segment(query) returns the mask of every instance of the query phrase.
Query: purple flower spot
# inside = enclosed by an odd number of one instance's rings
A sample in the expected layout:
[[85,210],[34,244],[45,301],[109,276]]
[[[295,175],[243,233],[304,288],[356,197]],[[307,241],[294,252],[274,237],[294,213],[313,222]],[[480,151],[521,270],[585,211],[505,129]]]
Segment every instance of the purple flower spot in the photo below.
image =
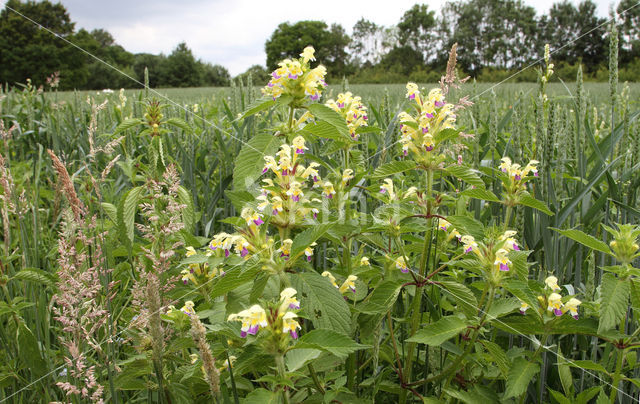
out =
[[561,309],[557,308],[555,309],[554,310],[554,314],[557,316],[561,316],[562,314],[562,313]]
[[517,243],[513,243],[513,249],[517,251],[521,250],[520,249]]
[[193,268],[191,268],[190,271],[190,273],[194,274],[193,273],[195,272]]
[[537,177],[539,176],[537,171],[536,173],[535,171],[534,176]]
[[366,115],[364,115],[363,118],[364,120],[368,120],[368,116]]
[[225,257],[229,257],[229,253],[230,254],[228,249],[225,249]]
[[317,94],[310,95],[309,98],[313,101],[314,101],[318,100],[320,95],[316,93]]
[[279,213],[277,209],[274,209],[272,213],[273,215],[277,215]]
[[247,332],[245,331],[241,331],[240,335],[243,339],[244,338],[247,336]]
[[580,319],[579,318],[578,314],[573,315],[571,316],[576,320]]
[[526,311],[521,309],[520,312],[520,314],[525,315],[526,313]]
[[298,202],[300,199],[300,197],[296,195],[293,195],[292,198],[293,201]]
[[424,134],[425,134],[429,132],[429,128],[427,127],[426,127],[422,128],[423,135]]
[[430,146],[425,146],[426,151],[430,152],[431,151],[435,148],[434,147],[433,145],[428,145]]
[[445,103],[440,101],[435,101],[434,104],[436,107],[441,107],[445,105]]
[[432,118],[435,116],[431,113],[425,113],[426,117],[431,119]]
[[463,251],[466,253],[468,253],[472,251],[472,247],[469,247]]
[[509,271],[510,269],[508,265],[503,263],[501,263],[500,266],[500,270],[503,271]]
[[518,174],[517,173],[514,177],[516,181],[517,181],[521,180],[521,176]]
[[296,154],[304,154],[304,149],[297,148],[296,150]]
[[298,75],[290,74],[288,75],[289,79],[293,79],[294,80],[298,78]]
[[312,259],[312,256],[307,256],[307,260],[309,263]]
[[183,284],[186,285],[187,285],[188,281],[186,278],[184,281],[183,279]]
[[268,85],[268,87],[272,87],[275,85],[271,82],[269,82]]
[[289,306],[290,309],[300,309],[300,305],[296,303],[290,303]]
[[241,257],[245,257],[249,252],[244,246],[241,252]]
[[314,182],[318,182],[319,180],[319,178],[315,175],[314,174],[313,179]]
[[259,328],[259,325],[256,324],[256,325],[251,326],[248,331],[249,334],[254,335],[258,332]]
[[386,193],[386,189],[385,188],[381,188],[380,191],[380,193],[385,194]]
[[407,268],[402,268],[401,271],[403,273],[408,273],[409,271],[409,269]]
[[272,72],[272,77],[276,79],[279,79],[281,76],[276,73],[276,71]]
[[293,339],[297,339],[298,337],[298,335],[296,331],[294,330],[290,330],[290,334]]
[[329,199],[332,199],[334,197],[332,196],[334,195],[331,194],[327,195],[328,200]]
[[253,221],[257,227],[258,226],[259,226],[265,222],[259,217],[257,220],[253,220]]
[[415,99],[415,94],[412,94],[407,98],[411,99]]
[[269,169],[265,167],[262,171],[263,174],[267,172],[268,170]]

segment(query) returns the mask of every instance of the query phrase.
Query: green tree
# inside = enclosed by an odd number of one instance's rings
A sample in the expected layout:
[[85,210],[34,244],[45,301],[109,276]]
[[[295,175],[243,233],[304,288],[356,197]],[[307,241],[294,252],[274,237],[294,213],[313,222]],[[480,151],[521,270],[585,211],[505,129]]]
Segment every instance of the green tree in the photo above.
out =
[[231,78],[229,71],[224,67],[220,65],[213,65],[209,63],[199,62],[201,67],[202,73],[202,85],[207,86],[228,86]]
[[621,57],[623,64],[631,61],[635,58],[640,58],[640,7],[636,7],[638,1],[630,0],[621,0],[617,7],[617,11],[621,16],[621,22],[619,28],[621,43]]
[[70,40],[74,39],[74,26],[65,7],[61,3],[54,4],[47,0],[40,2],[30,1],[22,4],[19,0],[9,0],[4,8],[0,13],[0,54],[2,58],[0,65],[0,82],[12,84],[25,82],[28,77],[37,85],[43,84],[48,76],[59,70],[61,79],[60,85],[62,89],[81,88],[89,77],[84,54],[80,51],[56,37],[46,30],[40,28],[9,9],[13,9],[41,24],[61,37]]
[[249,75],[251,75],[253,83],[260,86],[266,84],[270,79],[270,74],[264,66],[258,65],[254,65],[249,67],[246,71],[237,76],[236,75],[236,79],[241,79],[245,84]]
[[378,25],[361,17],[354,26],[349,48],[351,55],[351,62],[359,67],[376,65],[379,62],[384,52],[384,27]]
[[425,61],[429,61],[437,54],[438,50],[434,45],[436,35],[435,31],[436,23],[435,15],[434,11],[428,11],[428,5],[424,4],[416,4],[410,10],[406,11],[397,26],[400,43],[404,46],[409,46],[416,51],[420,53]]
[[155,55],[147,53],[142,53],[134,55],[133,70],[136,79],[140,82],[144,83],[144,69],[147,68],[149,73],[149,86],[153,88],[159,87],[164,82],[163,69],[165,64],[166,58],[164,55]]
[[202,72],[200,66],[193,55],[191,50],[187,47],[186,43],[181,42],[164,61],[163,76],[164,79],[162,85],[166,85],[172,87],[196,87],[202,85]]
[[582,61],[590,71],[596,70],[599,64],[605,61],[608,54],[607,50],[606,27],[601,26],[605,20],[596,16],[596,4],[589,0],[584,0],[578,4],[577,8],[567,0],[560,2],[554,3],[550,9],[548,15],[543,16],[540,21],[540,43],[550,43],[550,49],[554,51],[553,60],[562,61],[572,64]]
[[348,56],[346,50],[350,40],[342,27],[338,24],[333,24],[330,28],[323,21],[301,21],[292,25],[287,22],[280,24],[267,41],[265,47],[267,58],[267,65],[270,70],[275,70],[278,62],[285,58],[297,57],[306,46],[312,45],[316,51],[315,56],[318,62],[326,66],[330,75],[339,76],[348,73]]

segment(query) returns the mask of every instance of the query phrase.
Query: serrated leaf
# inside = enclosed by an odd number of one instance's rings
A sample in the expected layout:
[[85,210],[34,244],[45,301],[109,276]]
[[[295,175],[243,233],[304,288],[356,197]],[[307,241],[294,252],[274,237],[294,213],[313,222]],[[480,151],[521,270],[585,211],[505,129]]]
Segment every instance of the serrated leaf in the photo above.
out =
[[369,348],[370,346],[357,343],[345,335],[329,329],[316,329],[302,336],[292,349],[317,349],[328,352],[338,357],[343,359],[351,353],[361,349]]
[[421,329],[417,331],[415,335],[407,340],[409,342],[415,342],[433,346],[437,346],[457,335],[462,331],[468,327],[463,320],[456,316],[448,316],[442,318],[434,323],[426,325]]
[[457,215],[452,216],[447,216],[446,220],[453,225],[454,228],[464,235],[472,235],[476,239],[484,239],[484,225],[479,221],[471,217],[467,216]]
[[394,304],[401,289],[402,283],[392,280],[387,280],[376,286],[365,302],[356,307],[358,311],[365,314],[386,314]]
[[316,349],[311,349],[299,348],[293,347],[296,349],[290,349],[286,354],[285,360],[287,368],[289,372],[293,372],[305,366],[308,362],[316,359],[322,354],[322,350]]
[[[466,404],[484,404],[497,403],[499,402],[499,398],[495,392],[490,389],[485,388],[482,386],[475,385],[473,389],[468,391],[460,390],[449,389],[445,389],[446,394],[461,401]],[[442,403],[435,399],[434,403]]]
[[117,223],[117,207],[111,203],[103,202],[102,201],[101,205],[105,213],[114,224]]
[[590,360],[577,360],[568,362],[569,365],[580,369],[592,370],[600,372],[604,374],[609,374],[605,367],[600,364]]
[[313,114],[316,120],[324,121],[336,128],[340,134],[344,136],[346,140],[350,141],[351,140],[348,127],[347,127],[345,119],[337,112],[330,108],[322,104],[316,103],[315,104],[311,104],[307,107],[309,111]]
[[614,274],[608,273],[603,274],[600,289],[601,299],[599,313],[599,321],[598,332],[601,333],[617,326],[622,318],[626,314],[627,306],[629,301],[630,285],[628,281],[619,279]]
[[137,119],[127,119],[118,125],[114,131],[113,135],[117,135],[123,132],[136,126],[144,124],[142,120],[135,118]]
[[494,202],[501,202],[494,193],[488,190],[479,188],[474,189],[467,189],[460,193],[460,195],[483,200]]
[[43,284],[51,287],[55,287],[57,281],[56,276],[52,274],[43,270],[36,268],[25,268],[15,273],[11,278],[11,280],[24,280]]
[[177,127],[190,134],[193,130],[187,122],[182,119],[174,117],[175,118],[169,118],[163,123],[168,124]]
[[567,396],[573,396],[574,392],[573,380],[571,372],[570,367],[567,360],[565,359],[559,346],[557,355],[558,361],[557,360],[558,371],[563,389]]
[[523,358],[515,359],[507,377],[506,388],[504,398],[516,397],[522,395],[526,390],[532,379],[539,371],[539,363],[530,362]]
[[247,203],[254,202],[255,198],[250,192],[243,190],[236,190],[232,191],[230,190],[225,191],[225,196],[230,200],[234,207],[235,207],[236,211],[241,212]]
[[257,113],[270,108],[276,104],[275,100],[271,98],[261,98],[254,101],[247,109],[243,114],[241,118],[246,118]]
[[555,228],[549,228],[573,240],[594,250],[602,252],[606,254],[611,255],[611,251],[607,245],[603,242],[581,231],[576,229],[562,230]]
[[490,341],[486,340],[479,340],[482,344],[489,353],[491,357],[490,360],[494,361],[500,370],[503,376],[507,378],[509,370],[509,362],[505,353],[500,346]]
[[181,211],[182,220],[185,226],[185,230],[189,232],[193,232],[195,225],[196,220],[195,216],[195,212],[192,198],[190,193],[183,186],[179,186],[177,191],[178,201],[180,204],[185,206]]
[[142,185],[131,189],[124,195],[118,207],[118,225],[123,229],[124,235],[131,245],[134,239],[134,228],[135,216],[139,201],[144,191]]
[[231,291],[244,284],[254,280],[257,274],[261,271],[262,265],[258,262],[249,263],[248,263],[234,267],[227,271],[226,271],[224,275],[218,277],[217,280],[213,282],[212,289],[210,297],[213,298],[223,295]]
[[334,223],[328,223],[326,224],[321,224],[313,226],[305,230],[296,236],[293,241],[291,248],[291,262],[295,261],[304,251],[308,247],[314,242],[324,235],[333,224]]
[[352,141],[351,137],[346,137],[334,126],[327,122],[321,121],[314,122],[316,123],[307,124],[304,128],[302,132],[310,134],[317,137],[335,140],[335,141],[343,143],[347,143]]
[[531,307],[535,307],[539,304],[536,296],[528,285],[529,284],[525,281],[517,279],[505,279],[503,283],[504,288],[521,301],[525,303]]
[[443,294],[451,296],[457,303],[459,307],[468,319],[476,316],[478,311],[478,305],[476,297],[469,288],[460,283],[452,281],[440,281],[439,284],[447,290]]
[[242,404],[255,404],[259,403],[264,404],[277,404],[281,403],[280,396],[281,398],[281,393],[277,391],[271,391],[261,388],[259,388],[252,391],[242,400]]
[[477,173],[477,170],[472,169],[468,167],[460,165],[454,165],[447,167],[443,170],[450,175],[459,179],[469,184],[479,188],[484,188],[485,186],[484,182]]
[[544,213],[552,217],[554,214],[547,206],[545,203],[536,199],[527,193],[523,193],[519,198],[519,204],[535,209]]
[[28,367],[32,372],[34,376],[39,377],[45,374],[48,368],[46,361],[42,357],[37,339],[29,328],[22,322],[20,322],[17,333],[18,347],[21,359],[25,361]]
[[521,303],[516,299],[508,299],[501,299],[494,302],[489,309],[487,313],[487,317],[489,321],[499,318],[514,311],[520,307]]
[[370,178],[375,179],[383,178],[392,176],[395,174],[410,170],[416,168],[416,162],[409,160],[404,161],[394,161],[383,165],[375,169],[373,173]]
[[254,183],[261,174],[262,168],[264,164],[264,156],[274,154],[281,142],[279,138],[269,133],[263,133],[257,135],[250,139],[248,143],[244,144],[240,152],[236,158],[233,173],[233,184],[235,190],[244,190],[250,185]]
[[302,306],[315,327],[333,330],[349,336],[351,332],[351,315],[350,310],[342,295],[331,283],[327,278],[323,277],[315,272],[305,272],[292,277],[300,299]]

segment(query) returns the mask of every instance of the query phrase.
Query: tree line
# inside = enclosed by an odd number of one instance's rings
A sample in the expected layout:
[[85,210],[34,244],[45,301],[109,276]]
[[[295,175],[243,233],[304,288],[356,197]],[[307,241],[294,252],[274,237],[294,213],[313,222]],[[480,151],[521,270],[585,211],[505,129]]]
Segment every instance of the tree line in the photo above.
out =
[[31,23],[5,7],[0,13],[0,83],[11,85],[25,82],[29,77],[36,86],[42,84],[54,72],[60,72],[60,89],[94,89],[139,87],[130,77],[140,82],[144,81],[144,67],[149,69],[149,84],[153,87],[227,86],[231,76],[225,67],[208,63],[197,59],[185,43],[181,43],[168,55],[157,55],[146,53],[133,54],[117,44],[110,33],[102,29],[89,30],[76,29],[65,7],[61,3],[54,4],[47,0],[40,2],[30,1],[23,3],[19,0],[9,0],[6,5],[37,22],[75,45],[109,64],[108,66],[72,45]]
[[[346,78],[357,83],[433,82],[438,80],[445,66],[449,48],[458,43],[459,67],[480,81],[502,80],[522,68],[541,59],[545,42],[550,44],[557,73],[554,77],[574,77],[578,66],[582,64],[587,80],[606,80],[609,39],[607,19],[597,16],[595,3],[591,0],[583,0],[576,5],[567,0],[554,3],[547,13],[537,16],[534,7],[527,6],[520,0],[454,0],[446,3],[437,14],[425,4],[417,4],[405,12],[397,24],[385,27],[363,18],[356,23],[349,36],[341,25],[315,21],[284,22],[277,27],[265,44],[266,66],[254,65],[238,77],[245,80],[250,73],[256,83],[266,81],[269,74],[284,57],[296,57],[307,44],[315,47],[317,60],[328,68],[330,79]],[[28,22],[5,7],[0,13],[0,82],[12,85],[31,79],[34,84],[42,84],[55,70],[60,72],[62,89],[95,89],[139,86],[120,72],[140,81],[144,81],[144,69],[148,67],[150,86],[156,87],[228,86],[231,76],[226,68],[196,59],[186,43],[179,44],[169,55],[127,52],[106,30],[77,30],[64,6],[60,3],[9,0],[6,5],[33,19],[65,39],[117,68],[119,72],[91,57],[81,50]],[[615,22],[619,33],[620,80],[640,81],[640,7],[634,7],[636,0],[621,0],[617,6]],[[536,73],[531,68],[514,78],[520,81],[536,81]]]

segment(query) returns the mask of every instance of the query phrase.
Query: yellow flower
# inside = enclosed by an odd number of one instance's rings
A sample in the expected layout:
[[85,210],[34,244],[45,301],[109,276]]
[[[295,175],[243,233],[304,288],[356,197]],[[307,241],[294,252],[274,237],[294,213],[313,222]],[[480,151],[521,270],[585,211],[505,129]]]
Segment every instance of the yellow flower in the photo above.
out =
[[331,282],[334,287],[339,288],[336,282],[336,278],[329,272],[328,271],[324,271],[321,275],[324,277],[327,277]]
[[282,241],[281,248],[277,250],[277,252],[281,252],[280,257],[285,257],[285,260],[289,258],[291,252],[292,240],[290,239],[286,239]]
[[351,275],[350,274],[339,289],[340,293],[344,294],[347,290],[351,290],[354,294],[355,292],[355,285],[354,281],[357,280],[357,276]]
[[499,249],[496,253],[495,262],[494,260],[494,265],[498,270],[503,271],[508,271],[510,270],[510,266],[512,263],[507,257],[507,255],[508,251],[504,249]]
[[575,298],[571,298],[565,305],[565,309],[569,311],[570,315],[575,319],[577,320],[579,318],[577,309],[578,307],[581,303],[581,301]]
[[342,176],[342,179],[341,183],[343,187],[347,185],[350,180],[354,178],[352,169],[345,169]]
[[406,85],[407,92],[406,96],[410,99],[417,99],[418,102],[419,100],[419,94],[420,92],[418,88],[417,84],[410,82]]
[[327,198],[332,199],[333,197],[336,193],[335,191],[332,183],[327,181],[324,185],[323,188],[323,193]]
[[548,306],[547,310],[553,312],[556,316],[560,316],[564,313],[563,312],[562,310],[563,306],[561,299],[561,295],[560,295],[556,293],[552,293],[548,298]]
[[311,61],[315,61],[316,60],[314,56],[315,50],[312,46],[307,46],[300,55],[303,59],[303,62],[306,63],[311,60]]
[[184,305],[180,310],[180,311],[189,316],[195,315],[196,313],[194,309],[194,303],[191,301],[186,301]]
[[311,261],[314,252],[312,247],[316,246],[318,244],[314,242],[310,245],[310,246],[305,249],[304,252],[307,258],[307,261]]
[[295,319],[298,316],[292,312],[286,312],[283,317],[283,326],[282,333],[287,333],[288,332],[293,339],[297,339],[298,335],[296,330],[301,328],[299,324]]
[[396,268],[401,270],[401,272],[406,273],[410,272],[409,271],[409,269],[405,260],[403,256],[399,256],[395,261]]
[[545,283],[547,287],[548,287],[553,290],[551,291],[556,291],[561,289],[558,285],[558,279],[554,276],[550,276],[545,279]]
[[389,200],[391,201],[396,199],[396,195],[394,191],[393,181],[388,178],[384,180],[384,184],[380,186],[380,193],[385,194],[385,193],[389,195]]
[[301,136],[297,136],[297,137],[293,139],[292,144],[294,146],[296,155],[297,154],[304,154],[304,151],[309,149],[305,146],[305,139]]
[[360,263],[361,266],[370,266],[369,258],[365,256],[361,258]]
[[278,310],[281,313],[283,313],[289,309],[300,309],[300,305],[295,296],[298,292],[292,288],[285,288],[280,294],[281,304]]
[[268,326],[265,309],[258,305],[253,305],[253,306],[236,314],[229,314],[228,321],[242,321],[241,333],[241,337],[245,337],[249,334],[254,335],[258,332],[259,328]]

